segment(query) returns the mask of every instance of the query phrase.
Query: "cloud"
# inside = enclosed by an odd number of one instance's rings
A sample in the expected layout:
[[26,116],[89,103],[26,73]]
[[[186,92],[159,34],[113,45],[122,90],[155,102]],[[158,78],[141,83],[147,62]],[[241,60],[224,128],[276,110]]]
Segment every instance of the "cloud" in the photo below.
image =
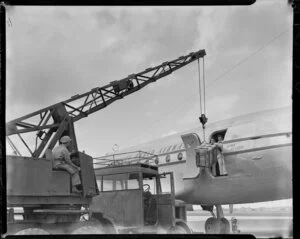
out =
[[[227,117],[231,113],[237,115],[283,104],[290,100],[291,64],[292,30],[280,37],[233,69],[234,65],[260,48],[292,24],[292,14],[281,4],[266,4],[241,7],[232,6],[228,7],[121,7],[15,7],[7,16],[12,20],[12,27],[7,28],[7,46],[8,50],[7,69],[7,116],[11,119],[66,99],[78,93],[83,93],[95,87],[105,85],[111,81],[120,79],[126,76],[200,49],[205,49],[207,53],[205,59],[207,91],[207,106],[209,122],[221,117]],[[198,76],[196,64],[191,64],[148,86],[139,92],[88,118],[86,125],[80,123],[78,129],[78,142],[90,152],[99,155],[99,151],[110,151],[113,144],[125,145],[134,135],[138,135],[142,140],[151,139],[150,135],[160,136],[166,132],[183,128],[199,126],[199,113]],[[110,135],[103,140],[99,139],[99,135]],[[93,140],[85,140],[91,137],[91,132],[95,133]]]
[[151,111],[146,111],[145,115],[148,117],[150,117],[154,115],[155,114]]
[[172,135],[178,133],[177,131],[173,130],[172,130],[167,133],[162,134],[161,137],[164,137]]
[[[136,7],[130,9],[122,7],[114,8],[109,7],[99,8],[70,8],[38,7],[18,7],[8,13],[13,23],[13,27],[8,29],[7,35],[8,39],[8,60],[7,103],[13,107],[23,103],[24,99],[35,108],[48,105],[56,100],[64,100],[77,93],[82,93],[96,86],[95,79],[100,79],[98,85],[103,85],[113,80],[119,79],[148,67],[149,62],[162,62],[167,58],[181,54],[192,41],[196,25],[193,20],[200,11],[188,8],[172,10],[173,9]],[[186,25],[190,22],[194,24],[186,28]],[[185,39],[183,35],[191,36]]]
[[[198,16],[197,21],[197,26],[199,34],[194,43],[194,46],[201,44],[201,47],[205,48],[207,53],[206,60],[206,69],[214,71],[210,68],[215,66],[215,62],[225,57],[230,60],[231,55],[240,55],[233,53],[245,52],[244,56],[245,56],[253,52],[279,34],[289,29],[292,29],[292,19],[291,8],[285,4],[278,2],[267,4],[258,2],[250,6],[218,7],[212,9],[208,8],[202,15]],[[278,41],[270,46],[276,49],[281,46]]]
[[[254,4],[251,8],[243,6],[236,7],[231,9],[232,12],[228,16],[225,23],[224,23],[226,31],[223,31],[221,37],[222,41],[218,41],[218,49],[225,53],[232,50],[232,48],[238,49],[246,47],[250,50],[254,50],[263,42],[267,42],[270,38],[278,34],[287,29],[292,27],[292,20],[291,16],[286,18],[287,12],[291,9],[287,6],[283,7],[282,3],[277,2],[272,4]],[[276,45],[271,45],[276,48]],[[285,17],[278,17],[283,16]]]
[[[232,116],[232,112],[234,112],[233,108],[234,109],[238,103],[239,98],[238,95],[221,95],[218,97],[211,98],[207,100],[206,111],[206,115],[209,119],[208,120],[209,122],[220,121],[218,120],[226,119]],[[180,125],[186,125],[187,128],[191,128],[200,125],[199,118],[200,114],[201,116],[200,109],[200,104],[198,100],[196,100],[185,114],[177,123]]]
[[152,55],[153,49],[151,45],[146,43],[141,43],[130,47],[127,47],[122,53],[120,57],[121,63],[125,65],[126,66],[134,66],[136,69],[137,73],[144,70],[144,69],[138,68],[144,64],[145,59],[147,59]]
[[[93,15],[76,15],[72,9],[55,11],[51,8],[43,8],[38,11],[34,8],[18,8],[11,16],[14,27],[8,29],[7,35],[8,39],[7,47],[9,52],[8,59],[7,88],[8,92],[19,92],[16,94],[9,94],[7,102],[13,106],[21,104],[25,98],[27,103],[32,105],[41,106],[36,102],[46,105],[50,102],[55,103],[56,99],[64,100],[78,92],[82,93],[95,86],[95,79],[107,74],[99,71],[99,65],[105,65],[112,60],[107,57],[108,62],[103,62],[106,51],[119,41],[122,33],[115,27],[107,27],[97,31],[98,26]],[[108,70],[112,68],[111,65],[105,68]],[[102,84],[108,82],[102,81]],[[84,80],[85,84],[81,84]]]

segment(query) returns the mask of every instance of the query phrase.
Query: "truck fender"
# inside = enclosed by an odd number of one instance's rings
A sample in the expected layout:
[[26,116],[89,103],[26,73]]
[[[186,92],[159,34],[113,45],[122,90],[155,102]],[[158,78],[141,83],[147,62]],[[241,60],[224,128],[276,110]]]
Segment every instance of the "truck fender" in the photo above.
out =
[[104,217],[102,213],[93,212],[92,214],[92,218],[94,218],[99,221],[104,228],[106,234],[118,234],[118,229],[117,231],[116,225],[113,219],[112,219],[108,217]]
[[187,224],[184,220],[181,219],[177,219],[176,217],[175,222],[175,227],[179,227],[183,229],[184,230],[186,234],[192,234],[193,232],[192,230]]

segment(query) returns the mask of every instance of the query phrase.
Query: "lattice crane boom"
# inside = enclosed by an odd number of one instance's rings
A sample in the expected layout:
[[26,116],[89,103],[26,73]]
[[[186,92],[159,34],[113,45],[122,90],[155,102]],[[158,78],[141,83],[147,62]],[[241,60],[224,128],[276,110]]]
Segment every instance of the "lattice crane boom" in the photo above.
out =
[[[72,139],[72,143],[71,147],[75,150],[77,150],[77,145],[73,123],[87,116],[104,108],[115,101],[133,93],[141,89],[150,83],[157,81],[157,80],[166,76],[186,65],[205,56],[206,55],[205,50],[199,50],[171,61],[165,62],[155,67],[148,68],[141,72],[127,76],[127,77],[117,81],[114,81],[104,86],[95,88],[85,93],[76,95],[66,100],[34,112],[11,121],[6,124],[6,136],[14,135],[18,135],[30,152],[35,157],[41,157],[46,148],[52,149],[62,135],[68,134]],[[38,147],[31,151],[21,135],[30,132],[37,132],[37,136],[41,141]]]

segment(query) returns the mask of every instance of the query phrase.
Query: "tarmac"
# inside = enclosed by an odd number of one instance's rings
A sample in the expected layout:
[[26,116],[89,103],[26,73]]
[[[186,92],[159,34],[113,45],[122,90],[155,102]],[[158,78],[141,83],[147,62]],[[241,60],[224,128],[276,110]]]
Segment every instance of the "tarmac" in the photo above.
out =
[[[228,211],[224,212],[224,216],[229,220],[231,228],[232,230],[232,226],[231,219],[233,218],[237,219],[237,229],[240,231],[235,233],[247,234],[251,234],[258,238],[268,237],[290,237],[292,228],[293,219],[292,210],[278,211],[266,211],[257,209],[255,210],[240,210],[231,214]],[[187,216],[187,220],[188,224],[192,229],[195,234],[199,234],[205,233],[204,228],[205,222],[207,218],[211,217],[211,213],[204,211],[200,210],[198,211],[188,211]]]

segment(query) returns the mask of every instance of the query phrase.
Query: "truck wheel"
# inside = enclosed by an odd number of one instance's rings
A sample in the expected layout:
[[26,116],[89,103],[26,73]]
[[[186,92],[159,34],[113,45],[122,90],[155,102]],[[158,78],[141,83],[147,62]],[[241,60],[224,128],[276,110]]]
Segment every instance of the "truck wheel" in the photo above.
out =
[[94,213],[93,212],[92,218],[98,221],[99,225],[100,223],[106,235],[107,234],[117,234],[118,232],[116,228],[114,223],[112,222],[114,221],[109,218],[103,217],[102,214]]
[[28,228],[24,229],[14,234],[17,235],[49,235],[50,233],[42,229],[38,228]]
[[100,222],[103,227],[106,234],[117,234],[117,230],[114,225],[109,219],[103,218],[100,221]]
[[168,233],[173,234],[192,234],[192,231],[184,221],[176,221],[175,226],[171,228],[168,232]]
[[105,232],[102,226],[100,225],[96,225],[98,226],[83,226],[74,230],[71,234],[105,234]]

